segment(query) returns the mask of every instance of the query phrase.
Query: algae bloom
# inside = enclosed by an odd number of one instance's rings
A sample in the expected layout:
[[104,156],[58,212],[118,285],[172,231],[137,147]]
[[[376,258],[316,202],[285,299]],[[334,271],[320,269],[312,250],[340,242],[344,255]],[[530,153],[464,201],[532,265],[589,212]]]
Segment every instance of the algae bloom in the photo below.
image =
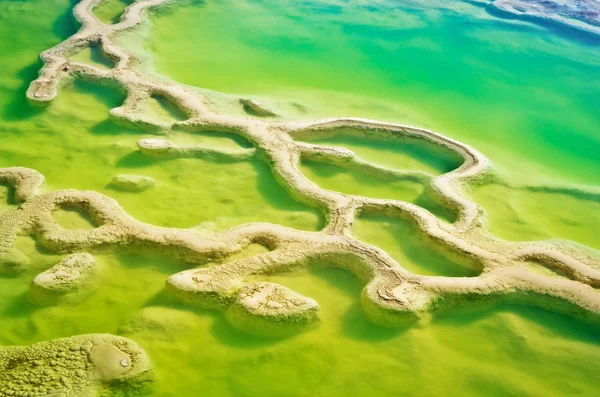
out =
[[600,2],[527,1],[265,0],[29,0],[0,2],[0,34],[5,63],[0,80],[0,386],[0,396],[209,396],[574,395],[597,395],[600,346],[600,241],[599,129]]

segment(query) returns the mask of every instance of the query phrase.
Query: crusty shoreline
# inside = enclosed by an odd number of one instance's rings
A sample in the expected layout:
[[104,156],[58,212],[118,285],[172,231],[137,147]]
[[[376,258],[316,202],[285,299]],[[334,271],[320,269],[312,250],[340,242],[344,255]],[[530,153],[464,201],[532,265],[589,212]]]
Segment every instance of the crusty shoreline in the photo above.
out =
[[[216,113],[209,108],[201,95],[183,86],[133,71],[134,58],[114,43],[114,35],[140,23],[146,9],[164,4],[171,0],[138,1],[129,6],[118,23],[111,25],[102,24],[90,11],[101,0],[82,0],[74,9],[75,16],[82,25],[79,32],[41,55],[44,65],[38,78],[31,83],[27,95],[31,102],[46,103],[56,99],[62,78],[70,76],[120,85],[128,94],[124,104],[110,111],[110,117],[165,135],[173,128],[191,131],[223,131],[241,136],[251,142],[255,148],[234,154],[200,147],[179,147],[163,139],[142,139],[138,144],[142,153],[151,156],[194,156],[241,161],[255,154],[269,165],[275,177],[296,199],[321,210],[328,223],[320,232],[305,232],[267,223],[251,223],[208,235],[185,229],[162,228],[139,222],[126,213],[113,199],[93,191],[60,190],[43,194],[37,192],[45,178],[35,170],[17,167],[0,169],[0,182],[14,186],[16,199],[21,201],[20,209],[0,214],[0,254],[12,249],[17,234],[32,234],[45,247],[58,252],[91,252],[102,246],[127,245],[154,249],[192,263],[201,264],[212,259],[224,260],[223,265],[185,270],[170,277],[166,289],[190,304],[226,311],[237,304],[239,292],[253,285],[246,281],[252,276],[287,268],[322,263],[344,268],[357,275],[365,283],[361,302],[367,314],[375,323],[392,326],[428,317],[429,312],[475,301],[486,302],[506,301],[535,305],[600,324],[600,295],[594,288],[600,287],[600,260],[596,252],[580,250],[561,241],[514,243],[495,238],[487,231],[485,210],[462,193],[464,187],[489,176],[493,171],[488,159],[476,149],[435,132],[415,127],[355,118],[336,118],[304,122],[286,122],[270,119],[228,116]],[[336,132],[348,128],[385,139],[413,139],[427,141],[460,155],[464,162],[457,169],[438,176],[416,175],[429,181],[428,187],[435,199],[457,213],[457,220],[452,225],[440,220],[428,211],[412,203],[348,195],[323,189],[304,177],[298,166],[303,156],[319,156],[333,162],[355,159],[354,152],[337,147],[295,141],[293,136]],[[410,273],[380,249],[355,239],[350,232],[354,217],[364,211],[402,217],[411,220],[423,234],[446,253],[480,272],[477,277],[459,277],[423,276]],[[189,119],[171,124],[158,124],[138,118],[137,111],[150,96],[162,96],[177,106]],[[56,223],[51,212],[59,206],[77,207],[90,215],[99,226],[90,230],[66,230]],[[115,68],[108,70],[68,60],[69,56],[91,44],[99,46],[107,57],[115,62]],[[529,271],[522,265],[528,260],[568,273],[569,278],[554,278]],[[242,250],[251,243],[263,244],[271,251],[248,258],[226,262],[227,257]],[[598,200],[600,191],[593,187],[530,186],[531,189],[561,189]],[[280,312],[282,318],[296,316],[293,304],[288,312]],[[372,167],[383,168],[360,160]]]

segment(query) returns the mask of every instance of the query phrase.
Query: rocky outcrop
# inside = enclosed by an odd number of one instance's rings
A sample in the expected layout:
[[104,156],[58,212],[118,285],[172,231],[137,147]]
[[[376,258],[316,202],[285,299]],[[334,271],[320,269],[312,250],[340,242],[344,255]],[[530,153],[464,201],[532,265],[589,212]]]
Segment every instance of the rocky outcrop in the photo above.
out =
[[13,248],[0,255],[0,275],[11,276],[15,276],[25,271],[29,268],[31,262],[28,256],[21,251],[16,248]]

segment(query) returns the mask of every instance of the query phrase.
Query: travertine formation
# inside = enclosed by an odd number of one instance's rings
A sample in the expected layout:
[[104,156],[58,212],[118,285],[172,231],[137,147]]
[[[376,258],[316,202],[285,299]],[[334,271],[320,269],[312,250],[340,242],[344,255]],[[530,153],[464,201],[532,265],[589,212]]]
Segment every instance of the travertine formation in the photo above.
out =
[[26,396],[65,397],[85,397],[96,396],[105,387],[115,383],[124,384],[133,388],[143,388],[145,382],[151,379],[151,371],[148,356],[136,343],[128,339],[107,334],[91,334],[53,340],[34,344],[27,347],[16,347],[0,348],[0,397]]
[[[495,176],[488,160],[476,149],[434,132],[423,129],[362,119],[342,118],[302,122],[288,122],[217,114],[211,110],[200,94],[187,87],[158,79],[134,70],[135,59],[115,44],[116,34],[139,23],[147,8],[164,4],[166,0],[138,1],[129,6],[117,24],[104,25],[89,11],[100,0],[83,0],[75,8],[75,16],[82,26],[78,33],[41,55],[45,65],[27,92],[29,100],[40,103],[52,101],[57,95],[61,80],[74,77],[119,85],[129,93],[123,105],[110,111],[110,116],[158,133],[165,133],[174,128],[185,131],[223,131],[242,136],[254,145],[255,149],[232,153],[199,147],[179,147],[167,140],[143,139],[138,144],[141,152],[149,156],[201,157],[239,161],[255,154],[269,165],[276,178],[296,199],[321,210],[326,216],[326,226],[320,232],[306,232],[266,223],[245,224],[219,233],[202,233],[193,229],[161,228],[142,223],[131,217],[111,198],[92,191],[61,190],[40,194],[35,191],[44,181],[36,170],[15,167],[0,170],[0,182],[13,186],[20,208],[0,214],[0,252],[10,251],[18,234],[32,234],[44,247],[57,252],[91,252],[100,247],[123,245],[156,250],[198,265],[218,259],[221,265],[185,270],[168,278],[167,289],[185,301],[206,308],[223,310],[232,323],[241,328],[247,323],[251,333],[263,328],[269,334],[286,320],[306,324],[316,319],[317,306],[315,302],[274,283],[254,283],[263,274],[299,266],[330,265],[348,269],[364,282],[362,301],[366,314],[381,325],[397,325],[428,317],[429,312],[472,302],[509,301],[535,305],[598,323],[600,319],[600,294],[593,288],[600,287],[600,262],[597,252],[562,241],[519,243],[502,241],[489,234],[486,226],[485,211],[465,195],[464,187]],[[438,202],[456,213],[457,219],[451,224],[437,218],[427,210],[408,202],[348,195],[323,189],[304,177],[298,168],[302,158],[312,158],[343,164],[352,160],[379,172],[392,173],[428,182],[428,193]],[[412,274],[380,249],[353,238],[351,231],[354,217],[364,211],[408,219],[431,243],[431,248],[481,272],[477,277],[437,277]],[[411,139],[436,145],[460,155],[464,161],[458,168],[438,176],[421,173],[406,173],[369,164],[347,149],[306,143],[295,140],[296,136],[334,134],[349,129],[362,136],[393,140]],[[189,119],[167,126],[141,122],[136,116],[138,107],[151,95],[163,96],[178,106]],[[65,230],[50,215],[56,206],[77,206],[88,213],[98,227],[91,230]],[[116,65],[108,70],[68,60],[72,53],[96,44]],[[600,200],[599,189],[587,187],[530,186],[531,189],[558,189],[594,200]],[[524,264],[531,261],[563,271],[569,278],[550,277],[530,271]],[[262,244],[270,251],[242,259],[226,260],[251,244]]]
[[214,161],[226,162],[243,161],[249,159],[256,154],[254,148],[235,150],[230,150],[204,147],[199,145],[177,145],[172,142],[165,139],[147,138],[138,141],[138,147],[143,154],[149,157],[164,158],[175,158],[196,157]]
[[283,286],[274,283],[258,282],[243,287],[239,292],[235,301],[226,312],[226,317],[232,325],[245,332],[278,337],[287,336],[301,331],[316,319],[319,307],[316,301],[301,295]]
[[74,253],[66,256],[51,268],[39,274],[33,279],[30,296],[30,300],[34,303],[41,305],[50,305],[55,303],[59,299],[72,296],[77,298],[81,298],[81,292],[88,293],[92,292],[90,285],[94,276],[97,272],[97,266],[92,255],[85,253]]

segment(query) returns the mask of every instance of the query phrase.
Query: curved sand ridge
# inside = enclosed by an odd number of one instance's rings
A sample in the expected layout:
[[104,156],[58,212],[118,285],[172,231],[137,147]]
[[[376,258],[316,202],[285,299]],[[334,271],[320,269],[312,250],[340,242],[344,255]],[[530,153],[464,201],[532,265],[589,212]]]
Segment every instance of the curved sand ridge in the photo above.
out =
[[[83,0],[75,8],[75,15],[82,25],[79,33],[40,55],[45,64],[38,79],[31,83],[27,96],[33,102],[50,102],[56,97],[61,79],[69,75],[122,86],[129,93],[123,105],[110,111],[111,117],[168,135],[170,127],[191,131],[223,131],[240,135],[253,143],[255,148],[236,153],[199,147],[181,147],[163,139],[144,139],[137,143],[142,153],[150,156],[227,158],[234,162],[256,155],[269,164],[275,177],[296,199],[322,210],[327,215],[327,225],[321,232],[306,232],[266,223],[245,224],[219,233],[206,234],[190,229],[159,228],[134,220],[111,198],[92,191],[62,190],[36,195],[35,191],[44,181],[37,171],[21,168],[0,169],[0,181],[14,186],[16,198],[22,201],[20,209],[0,214],[0,252],[10,251],[18,234],[32,234],[45,247],[58,252],[91,251],[100,246],[126,244],[178,256],[187,262],[201,264],[212,260],[226,261],[219,265],[182,271],[168,278],[167,289],[183,300],[202,307],[227,311],[231,323],[242,329],[257,326],[271,318],[304,324],[316,318],[313,301],[281,286],[249,282],[258,275],[298,266],[325,264],[346,268],[366,283],[361,299],[366,313],[374,321],[383,325],[396,325],[427,317],[431,311],[466,303],[504,300],[534,305],[600,323],[600,294],[593,289],[600,286],[600,262],[597,252],[558,241],[523,243],[504,242],[491,236],[487,230],[484,209],[463,195],[463,187],[491,175],[490,162],[476,149],[434,132],[418,128],[362,119],[340,118],[298,123],[221,115],[213,112],[199,94],[185,86],[163,81],[133,70],[134,58],[113,43],[115,34],[140,23],[144,10],[168,2],[164,0],[137,1],[128,7],[118,23],[111,25],[102,24],[90,11],[99,0]],[[348,195],[323,189],[304,177],[299,169],[300,159],[313,157],[344,165],[353,161],[378,171],[429,181],[428,189],[435,199],[457,213],[457,220],[453,225],[440,220],[428,211],[412,203]],[[410,219],[421,233],[446,255],[482,272],[479,276],[459,278],[415,275],[409,272],[380,249],[353,238],[351,232],[354,217],[361,212],[373,212]],[[439,176],[404,173],[367,163],[346,149],[294,141],[294,135],[330,133],[350,127],[367,136],[375,135],[391,140],[409,137],[430,142],[459,154],[463,159],[462,166]],[[135,114],[151,95],[163,96],[178,106],[189,119],[168,125],[142,121]],[[75,206],[88,213],[99,227],[89,230],[65,230],[50,215],[56,206]],[[89,45],[99,45],[105,55],[115,61],[114,69],[106,70],[67,60],[70,55]],[[525,261],[535,261],[568,274],[569,278],[558,279],[531,272],[524,267]],[[254,242],[269,247],[269,252],[238,260],[225,260]],[[564,187],[565,191],[581,192],[595,200],[600,198],[599,190],[585,187]]]
[[92,334],[59,339],[38,343],[25,347],[16,347],[0,348],[0,397],[17,396],[77,397],[96,396],[98,389],[109,383],[126,382],[133,387],[141,387],[151,376],[148,356],[136,343],[128,339],[108,334]]

